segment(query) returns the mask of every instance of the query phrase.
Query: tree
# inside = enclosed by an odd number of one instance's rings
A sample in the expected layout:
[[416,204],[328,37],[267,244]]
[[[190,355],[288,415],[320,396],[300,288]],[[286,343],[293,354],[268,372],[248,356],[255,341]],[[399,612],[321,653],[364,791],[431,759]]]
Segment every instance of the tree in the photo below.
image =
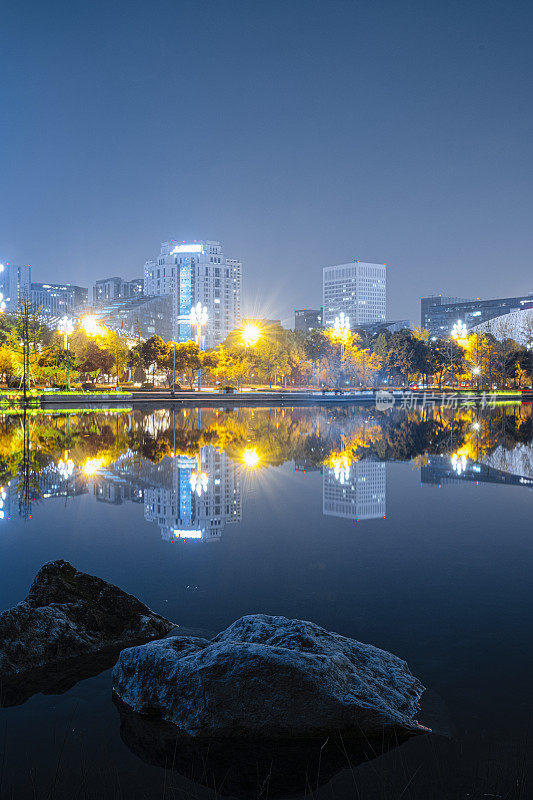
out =
[[2,381],[8,383],[15,373],[15,363],[12,350],[3,343],[0,347],[0,374]]

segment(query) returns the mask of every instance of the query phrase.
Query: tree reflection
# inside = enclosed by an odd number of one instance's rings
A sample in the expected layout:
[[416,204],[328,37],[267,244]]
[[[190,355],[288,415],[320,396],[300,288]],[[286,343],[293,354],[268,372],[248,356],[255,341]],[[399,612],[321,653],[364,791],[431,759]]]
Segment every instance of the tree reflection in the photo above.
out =
[[[466,463],[480,463],[492,458],[495,463],[507,463],[516,447],[530,448],[533,433],[531,405],[516,405],[482,409],[470,408],[456,410],[448,408],[382,411],[365,408],[242,408],[226,411],[218,409],[161,409],[139,412],[112,412],[108,411],[63,413],[27,412],[0,414],[0,483],[18,495],[20,517],[30,517],[32,503],[46,496],[78,493],[105,471],[112,469],[140,476],[151,463],[156,471],[168,459],[183,457],[192,461],[191,474],[201,476],[200,458],[204,448],[211,448],[242,467],[256,472],[292,461],[310,468],[329,468],[337,481],[346,482],[352,465],[361,462],[411,461],[414,466],[424,467],[436,456],[449,458],[458,476]],[[195,485],[204,492],[204,478],[198,478]]]

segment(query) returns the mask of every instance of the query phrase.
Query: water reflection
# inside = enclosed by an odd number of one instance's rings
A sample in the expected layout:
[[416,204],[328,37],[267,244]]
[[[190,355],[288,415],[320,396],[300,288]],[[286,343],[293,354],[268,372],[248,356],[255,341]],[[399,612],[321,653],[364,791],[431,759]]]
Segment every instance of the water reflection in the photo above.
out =
[[143,504],[145,520],[158,525],[166,541],[200,540],[207,542],[219,540],[227,525],[240,523],[243,485],[262,480],[269,468],[292,462],[297,473],[322,472],[323,514],[357,521],[386,518],[387,461],[410,461],[421,470],[421,483],[442,486],[452,481],[507,484],[533,488],[532,422],[531,406],[519,405],[483,410],[430,409],[416,412],[357,409],[240,409],[231,411],[190,409],[127,413],[98,412],[63,414],[4,415],[0,417],[0,519],[30,518],[33,504],[52,498],[92,494],[99,502],[117,505],[126,502]]

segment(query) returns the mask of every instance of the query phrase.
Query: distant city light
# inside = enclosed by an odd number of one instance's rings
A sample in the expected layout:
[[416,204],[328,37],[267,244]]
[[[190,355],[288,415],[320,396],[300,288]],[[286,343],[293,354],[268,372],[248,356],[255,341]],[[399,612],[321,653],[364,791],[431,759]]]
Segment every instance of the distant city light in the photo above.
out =
[[172,254],[179,253],[203,253],[203,246],[200,244],[182,244],[178,245],[173,249]]

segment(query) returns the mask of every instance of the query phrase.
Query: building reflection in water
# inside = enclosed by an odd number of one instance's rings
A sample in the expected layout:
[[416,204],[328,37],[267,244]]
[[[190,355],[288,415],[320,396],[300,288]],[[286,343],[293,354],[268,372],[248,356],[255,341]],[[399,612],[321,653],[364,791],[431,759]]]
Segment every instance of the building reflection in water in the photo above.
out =
[[0,520],[30,518],[33,505],[49,498],[67,498],[90,493],[97,502],[118,505],[128,502],[143,506],[145,521],[158,525],[163,539],[170,542],[219,540],[226,526],[242,520],[242,484],[246,473],[253,473],[251,480],[261,482],[266,468],[293,462],[296,473],[321,472],[323,515],[356,521],[386,518],[387,461],[410,461],[421,468],[421,484],[441,486],[453,482],[507,484],[533,488],[533,451],[531,445],[531,408],[517,407],[503,411],[424,414],[376,413],[368,410],[278,409],[251,409],[168,412],[164,410],[115,415],[103,411],[83,416],[42,415],[29,421],[10,416],[0,417]]
[[324,466],[323,471],[323,514],[327,516],[335,516],[358,521],[386,517],[386,464],[381,462],[367,461],[359,461],[355,463],[332,466]]
[[170,541],[196,539],[208,542],[218,540],[226,525],[242,521],[239,466],[224,453],[219,452],[213,447],[202,447],[197,458],[179,456],[165,459],[163,481],[162,485],[144,489],[144,515],[146,520],[159,525],[163,539]]

